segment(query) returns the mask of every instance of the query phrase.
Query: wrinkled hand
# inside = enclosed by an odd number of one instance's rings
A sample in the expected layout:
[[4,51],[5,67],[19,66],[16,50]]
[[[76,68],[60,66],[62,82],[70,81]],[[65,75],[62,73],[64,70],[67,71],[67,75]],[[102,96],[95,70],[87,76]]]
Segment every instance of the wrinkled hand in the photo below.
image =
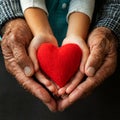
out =
[[[6,67],[6,68],[17,80],[24,88],[30,92],[35,96],[41,100],[46,104],[51,111],[55,111],[56,109],[56,103],[55,101],[45,89],[31,77],[29,76],[32,76],[34,72],[34,70],[32,62],[28,56],[27,53],[27,49],[29,45],[32,38],[32,33],[31,33],[29,28],[26,23],[23,19],[16,19],[11,21],[6,24],[3,30],[4,33],[3,34],[1,46],[4,59]],[[46,79],[42,76],[41,76],[43,80]]]
[[92,92],[92,90],[99,85],[108,77],[114,72],[116,67],[117,61],[116,41],[115,37],[112,32],[108,29],[103,27],[99,27],[99,28],[94,29],[90,35],[88,39],[88,45],[90,50],[90,54],[87,61],[85,68],[85,72],[88,77],[87,76],[86,80],[79,84],[75,90],[69,95],[64,99],[59,101],[58,104],[59,104],[58,109],[61,111],[68,107],[72,104],[77,100],[80,99],[85,96]]
[[65,93],[69,94],[75,89],[82,80],[85,74],[85,66],[87,59],[89,55],[89,50],[85,41],[86,40],[83,40],[80,36],[72,34],[68,36],[63,40],[62,46],[63,45],[71,43],[76,44],[80,47],[80,48],[82,51],[82,57],[79,69],[78,71],[68,84],[59,90],[58,93],[59,95],[63,95],[64,97],[64,94],[67,94]]

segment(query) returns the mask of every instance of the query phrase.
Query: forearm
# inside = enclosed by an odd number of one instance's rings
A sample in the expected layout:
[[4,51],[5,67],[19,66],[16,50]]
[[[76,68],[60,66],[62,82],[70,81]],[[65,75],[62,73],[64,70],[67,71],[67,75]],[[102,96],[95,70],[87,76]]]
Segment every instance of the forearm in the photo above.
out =
[[20,0],[0,0],[0,16],[1,14],[0,19],[0,35],[1,33],[1,29],[4,25],[4,24],[10,20],[17,18],[19,18],[23,17],[22,11],[21,8],[19,1]]
[[84,14],[79,12],[74,12],[76,13],[72,13],[69,17],[68,25],[69,23],[68,27],[67,36],[71,35],[75,35],[79,36],[83,39],[87,39],[86,38],[90,23],[90,20],[88,16]]
[[79,35],[82,39],[86,39],[87,34],[89,27],[92,17],[94,8],[95,0],[71,0],[70,3],[69,9],[67,17],[68,17],[68,22],[69,26],[68,27],[67,35],[74,34]]
[[91,21],[92,19],[93,12],[94,10],[95,0],[70,0],[70,3],[68,12],[67,16],[68,18],[66,19],[68,19],[70,14],[74,12],[80,12],[86,14],[90,19]]
[[51,34],[52,32],[51,28],[50,27],[46,13],[41,9],[37,8],[29,8],[25,10],[24,14],[27,22],[31,29],[34,36],[38,35],[42,32],[43,34],[45,32],[46,34],[46,32]]

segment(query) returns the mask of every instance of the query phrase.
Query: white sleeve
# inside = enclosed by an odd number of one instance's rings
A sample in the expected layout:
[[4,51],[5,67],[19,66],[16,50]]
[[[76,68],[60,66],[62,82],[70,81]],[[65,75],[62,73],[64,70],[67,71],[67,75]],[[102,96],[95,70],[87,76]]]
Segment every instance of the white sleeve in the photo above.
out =
[[95,0],[71,0],[70,3],[68,12],[67,17],[67,21],[69,16],[72,12],[81,12],[89,16],[89,17],[91,21],[94,9],[95,1]]
[[45,4],[45,0],[20,0],[21,5],[23,13],[24,13],[24,12],[27,8],[34,7],[40,8],[46,12],[48,15],[48,12]]

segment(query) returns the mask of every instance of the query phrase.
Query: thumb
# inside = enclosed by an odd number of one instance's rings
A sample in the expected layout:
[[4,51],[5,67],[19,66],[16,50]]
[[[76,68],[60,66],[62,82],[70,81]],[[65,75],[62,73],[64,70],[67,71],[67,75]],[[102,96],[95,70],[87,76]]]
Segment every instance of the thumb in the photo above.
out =
[[17,46],[12,49],[13,51],[13,55],[17,63],[21,68],[24,72],[26,76],[32,76],[34,74],[34,70],[32,61],[31,60],[27,54],[26,50],[24,46],[25,45],[20,45],[20,42]]
[[102,54],[104,53],[102,49],[100,49],[96,48],[98,49],[92,48],[90,52],[90,54],[88,58],[87,62],[85,66],[85,72],[87,76],[93,76],[103,63],[105,55],[106,54]]

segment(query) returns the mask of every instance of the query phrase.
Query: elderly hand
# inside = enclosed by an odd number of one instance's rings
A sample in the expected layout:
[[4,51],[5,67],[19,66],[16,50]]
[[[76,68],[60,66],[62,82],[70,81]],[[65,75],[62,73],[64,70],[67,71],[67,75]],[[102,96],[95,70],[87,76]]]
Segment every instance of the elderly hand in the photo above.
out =
[[93,89],[99,85],[108,77],[114,72],[116,67],[117,61],[116,40],[114,34],[108,29],[104,27],[100,27],[95,29],[94,29],[90,35],[88,39],[88,45],[90,50],[90,54],[87,61],[85,68],[85,72],[88,77],[84,81],[80,83],[74,91],[73,91],[66,97],[62,100],[59,101],[58,109],[61,111],[68,107],[77,100],[80,99],[85,96],[89,94]]
[[[44,88],[37,82],[31,77],[34,73],[34,70],[32,62],[28,55],[27,50],[28,47],[32,38],[32,34],[29,28],[26,23],[23,19],[16,19],[6,23],[6,24],[2,31],[3,33],[2,41],[1,46],[3,54],[6,67],[6,68],[17,80],[21,85],[35,96],[41,100],[46,104],[51,111],[56,111],[57,106],[55,101],[50,95],[46,89]],[[41,76],[43,80],[46,79],[44,76]]]

